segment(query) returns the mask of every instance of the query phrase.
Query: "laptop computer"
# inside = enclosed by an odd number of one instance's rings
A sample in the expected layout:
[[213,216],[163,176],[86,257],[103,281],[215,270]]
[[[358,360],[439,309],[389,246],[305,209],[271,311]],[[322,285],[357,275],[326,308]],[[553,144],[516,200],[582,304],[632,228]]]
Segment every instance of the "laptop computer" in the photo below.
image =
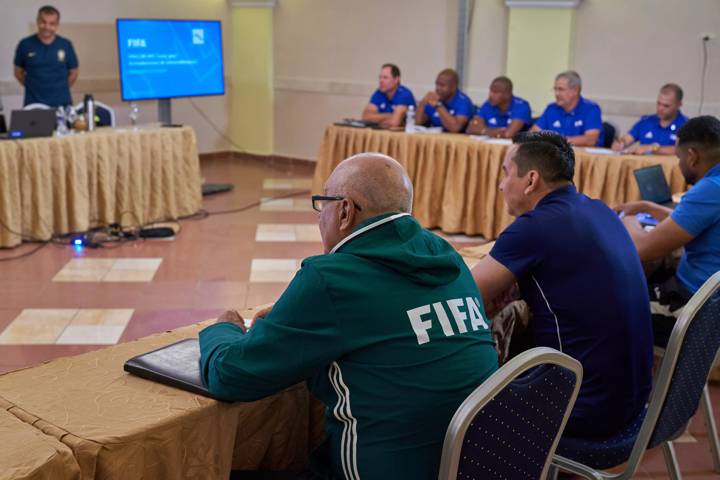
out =
[[634,170],[634,174],[640,193],[641,199],[649,201],[671,208],[675,207],[676,203],[672,201],[672,194],[662,169],[661,165],[652,165],[654,166],[645,167]]
[[11,116],[10,127],[7,133],[1,136],[7,139],[34,138],[37,137],[47,137],[52,136],[56,126],[56,113],[55,109],[37,109],[33,110],[13,110]]
[[132,358],[125,362],[124,370],[130,373],[149,380],[184,390],[189,392],[216,399],[209,391],[202,381],[199,364],[200,354],[198,338],[193,338],[180,341],[150,352]]
[[7,126],[4,114],[0,113],[0,134],[6,134],[7,132]]

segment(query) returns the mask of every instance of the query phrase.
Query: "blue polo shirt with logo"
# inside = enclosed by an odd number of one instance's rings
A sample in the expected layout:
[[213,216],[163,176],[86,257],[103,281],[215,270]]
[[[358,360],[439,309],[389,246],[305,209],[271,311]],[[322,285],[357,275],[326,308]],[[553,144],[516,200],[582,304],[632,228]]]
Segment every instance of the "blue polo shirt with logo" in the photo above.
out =
[[[466,94],[459,90],[457,90],[454,96],[448,102],[441,102],[452,116],[463,116],[470,118],[473,114],[474,106],[470,98]],[[443,126],[441,119],[435,107],[428,104],[426,104],[424,110],[425,115],[430,119],[430,124],[433,126]]]
[[691,292],[695,293],[709,277],[720,270],[720,163],[709,170],[683,197],[672,213],[671,218],[695,238],[685,246],[676,274],[681,283]]
[[408,88],[400,84],[392,98],[389,98],[386,93],[376,90],[371,97],[370,103],[376,106],[379,113],[392,113],[397,105],[408,106],[415,106],[416,102],[412,93]]
[[505,128],[509,126],[513,120],[518,120],[522,121],[524,125],[522,130],[529,128],[532,122],[530,103],[518,96],[513,96],[508,109],[505,113],[501,111],[498,106],[493,106],[489,101],[485,101],[482,106],[477,109],[476,115],[484,120],[487,127],[492,129],[497,128]]
[[582,135],[589,130],[600,130],[601,134],[598,138],[597,145],[603,145],[601,110],[598,104],[581,96],[580,97],[577,104],[573,110],[567,112],[561,107],[555,103],[550,103],[535,124],[541,129],[554,131],[566,137]]
[[677,138],[677,130],[687,122],[688,118],[679,111],[672,122],[666,127],[661,127],[659,117],[656,115],[643,116],[638,122],[636,122],[628,134],[641,143],[646,145],[656,143],[662,146],[670,146],[675,145]]
[[63,106],[72,104],[68,75],[70,70],[78,68],[78,60],[72,44],[68,39],[57,35],[53,42],[47,45],[42,42],[37,35],[32,35],[21,40],[17,46],[14,61],[14,65],[26,71],[24,104],[41,103],[51,106]]
[[492,257],[512,272],[519,284],[522,297],[527,303],[533,315],[530,325],[535,345],[555,348],[580,361],[583,367],[583,377],[580,392],[566,429],[570,436],[600,436],[613,434],[638,415],[644,406],[651,388],[653,335],[646,282],[639,256],[629,234],[616,214],[603,203],[578,192],[572,184],[555,190],[543,198],[534,209],[520,216],[501,233],[490,253]]

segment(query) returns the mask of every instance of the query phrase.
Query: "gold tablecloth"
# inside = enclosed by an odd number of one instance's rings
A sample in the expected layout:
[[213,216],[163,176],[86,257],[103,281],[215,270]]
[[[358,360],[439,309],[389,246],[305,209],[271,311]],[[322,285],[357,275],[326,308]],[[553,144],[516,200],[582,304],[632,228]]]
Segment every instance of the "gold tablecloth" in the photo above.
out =
[[0,247],[14,246],[22,242],[21,232],[27,239],[46,240],[52,235],[85,230],[92,227],[116,222],[133,225],[191,214],[202,208],[201,181],[195,134],[191,128],[148,128],[125,130],[105,128],[89,133],[55,137],[0,142]]
[[[100,478],[105,479],[227,479],[230,469],[296,469],[305,467],[310,449],[318,445],[322,437],[324,407],[310,396],[304,385],[297,385],[275,395],[256,402],[228,404],[155,383],[123,372],[123,363],[131,357],[197,334],[208,322],[73,357],[61,358],[42,365],[0,376],[0,407],[71,449],[84,479]],[[0,445],[7,443],[0,436]]]
[[[425,228],[439,228],[448,233],[480,234],[489,239],[495,238],[511,221],[498,188],[504,154],[508,146],[480,141],[466,135],[452,134],[406,134],[402,132],[331,126],[326,129],[320,151],[313,183],[313,193],[321,193],[323,184],[337,164],[348,156],[362,152],[382,152],[395,158],[406,168],[415,188],[413,214]],[[612,205],[640,198],[632,171],[637,168],[655,164],[661,164],[673,192],[685,191],[686,185],[674,156],[623,156],[591,154],[582,149],[576,149],[575,182],[579,191]]]
[[80,469],[70,449],[56,439],[44,434],[32,426],[25,423],[6,410],[4,405],[0,405],[0,480],[76,480],[80,478]]

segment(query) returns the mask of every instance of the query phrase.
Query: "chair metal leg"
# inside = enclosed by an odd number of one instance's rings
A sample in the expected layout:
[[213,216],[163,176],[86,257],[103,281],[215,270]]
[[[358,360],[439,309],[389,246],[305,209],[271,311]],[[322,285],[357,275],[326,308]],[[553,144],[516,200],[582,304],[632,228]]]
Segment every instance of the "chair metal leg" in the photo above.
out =
[[701,403],[705,418],[705,422],[708,435],[708,440],[710,447],[713,460],[714,471],[720,473],[720,447],[719,443],[716,423],[714,418],[711,400],[708,387],[706,383],[701,399]]
[[558,480],[559,468],[554,465],[550,464],[546,478],[546,480]]
[[676,456],[674,448],[672,442],[666,442],[662,444],[662,448],[667,470],[670,480],[681,480],[682,478],[681,474],[679,470]]

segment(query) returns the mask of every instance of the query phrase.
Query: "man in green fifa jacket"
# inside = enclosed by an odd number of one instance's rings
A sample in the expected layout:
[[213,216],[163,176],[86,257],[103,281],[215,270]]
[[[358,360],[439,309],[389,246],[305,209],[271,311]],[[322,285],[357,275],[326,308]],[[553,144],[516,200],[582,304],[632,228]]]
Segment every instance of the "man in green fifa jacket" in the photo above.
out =
[[227,400],[251,401],[265,397],[306,379],[309,389],[326,404],[326,444],[313,456],[315,465],[322,449],[327,472],[315,478],[383,480],[390,479],[437,479],[444,435],[457,406],[497,368],[497,358],[481,296],[464,261],[447,242],[421,227],[411,215],[412,184],[401,164],[384,155],[371,153],[352,156],[339,164],[326,183],[324,195],[313,197],[313,207],[319,211],[319,223],[325,254],[305,259],[300,270],[270,312],[245,332],[241,318],[214,324],[200,333],[201,372],[211,392]]

